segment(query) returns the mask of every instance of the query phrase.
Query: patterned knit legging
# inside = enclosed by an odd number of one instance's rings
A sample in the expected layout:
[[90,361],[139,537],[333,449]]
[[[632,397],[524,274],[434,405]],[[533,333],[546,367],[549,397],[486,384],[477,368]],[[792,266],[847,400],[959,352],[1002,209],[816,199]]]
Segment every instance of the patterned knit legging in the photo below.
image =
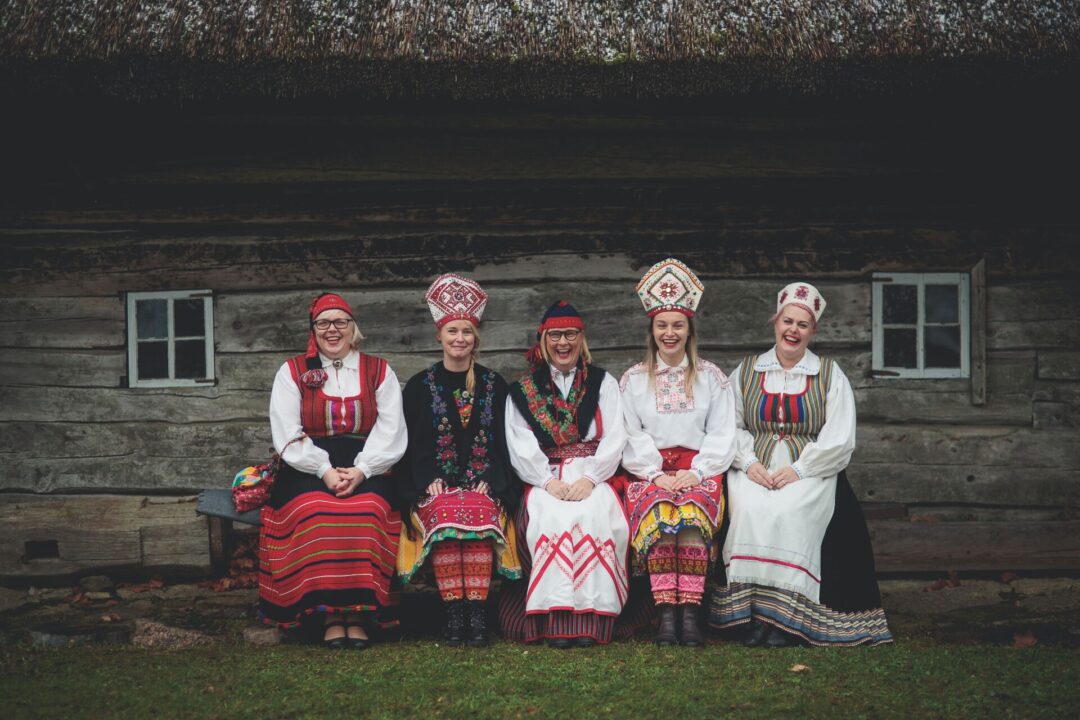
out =
[[650,548],[646,563],[650,578],[651,589],[656,604],[701,604],[708,564],[708,551],[700,532],[694,528],[686,528],[675,534],[665,534]]
[[493,566],[493,544],[491,539],[463,541],[448,539],[435,543],[431,550],[432,563],[440,595],[444,601],[469,600],[487,600]]

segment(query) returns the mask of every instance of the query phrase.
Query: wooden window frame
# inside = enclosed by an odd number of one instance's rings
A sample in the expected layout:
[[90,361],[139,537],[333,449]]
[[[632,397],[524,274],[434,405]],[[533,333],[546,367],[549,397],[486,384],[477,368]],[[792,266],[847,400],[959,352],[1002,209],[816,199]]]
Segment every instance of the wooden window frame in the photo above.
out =
[[[935,379],[944,378],[971,378],[972,333],[971,310],[971,278],[968,272],[938,272],[934,273],[874,273],[872,280],[872,371],[882,377]],[[924,315],[925,285],[957,285],[960,337],[960,368],[925,368]],[[917,287],[916,342],[916,368],[891,367],[884,364],[884,331],[886,327],[883,321],[883,287],[890,284],[913,285]]]
[[[194,387],[215,383],[215,361],[213,302],[213,291],[205,290],[130,292],[125,294],[127,342],[127,386],[133,388]],[[167,300],[167,351],[169,378],[142,379],[138,377],[138,341],[136,303],[141,300]],[[204,325],[206,377],[201,378],[175,378],[175,353],[174,300],[203,299],[203,315]]]

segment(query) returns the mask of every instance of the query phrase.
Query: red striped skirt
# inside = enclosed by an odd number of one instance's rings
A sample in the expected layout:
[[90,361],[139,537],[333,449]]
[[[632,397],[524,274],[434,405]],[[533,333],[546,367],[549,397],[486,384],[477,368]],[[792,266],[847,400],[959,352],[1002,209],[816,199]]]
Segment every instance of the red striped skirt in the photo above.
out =
[[382,608],[396,604],[397,599],[391,589],[401,525],[400,517],[381,496],[371,493],[359,493],[347,498],[339,498],[324,492],[309,492],[296,496],[279,509],[263,506],[260,538],[260,616],[265,622],[286,627],[296,625],[303,616],[323,612],[377,612]]

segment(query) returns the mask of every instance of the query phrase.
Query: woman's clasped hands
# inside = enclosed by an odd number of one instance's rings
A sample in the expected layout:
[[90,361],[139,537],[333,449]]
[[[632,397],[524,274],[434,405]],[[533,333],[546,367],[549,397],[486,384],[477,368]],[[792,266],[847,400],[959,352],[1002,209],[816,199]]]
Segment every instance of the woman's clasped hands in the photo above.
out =
[[655,478],[652,481],[656,486],[674,493],[680,493],[699,485],[701,481],[695,473],[689,470],[682,469],[677,471],[673,474],[666,473]]
[[342,498],[350,496],[365,479],[364,473],[355,467],[345,468],[332,468],[323,473],[322,479],[327,488],[337,497]]
[[583,477],[569,484],[557,478],[551,478],[545,486],[545,490],[555,498],[566,501],[580,501],[585,499],[590,496],[595,486],[591,479]]
[[782,488],[801,479],[793,467],[787,466],[770,474],[760,462],[755,462],[746,471],[747,476],[754,482],[770,490],[777,490]]

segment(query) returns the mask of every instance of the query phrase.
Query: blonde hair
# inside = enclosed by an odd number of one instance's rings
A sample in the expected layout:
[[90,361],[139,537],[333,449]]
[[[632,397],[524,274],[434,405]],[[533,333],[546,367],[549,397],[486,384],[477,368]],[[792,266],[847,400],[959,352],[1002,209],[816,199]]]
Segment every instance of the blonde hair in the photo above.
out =
[[353,351],[359,351],[361,341],[365,339],[365,337],[361,332],[358,323],[353,319],[353,337],[349,344]]
[[[685,347],[685,351],[688,362],[687,370],[684,376],[684,391],[689,399],[693,399],[693,386],[696,379],[698,361],[697,342],[697,336],[693,318],[687,315],[688,335]],[[656,357],[659,351],[653,332],[653,323],[655,318],[649,318],[646,341],[646,353],[644,361],[650,384],[654,383],[656,374],[657,364]]]
[[[475,371],[475,367],[479,352],[481,339],[478,327],[470,322],[470,326],[472,327],[474,336],[474,344],[470,354],[469,367],[466,376],[466,390],[470,395],[474,394],[476,382]],[[491,402],[490,398],[487,402]]]
[[[592,364],[592,359],[591,353],[588,347],[586,336],[584,330],[580,330],[581,336],[581,347],[580,358],[587,364]],[[550,354],[546,345],[546,340],[549,330],[544,330],[539,341],[539,346],[541,357],[549,364],[553,364]],[[572,330],[577,328],[568,328]]]

